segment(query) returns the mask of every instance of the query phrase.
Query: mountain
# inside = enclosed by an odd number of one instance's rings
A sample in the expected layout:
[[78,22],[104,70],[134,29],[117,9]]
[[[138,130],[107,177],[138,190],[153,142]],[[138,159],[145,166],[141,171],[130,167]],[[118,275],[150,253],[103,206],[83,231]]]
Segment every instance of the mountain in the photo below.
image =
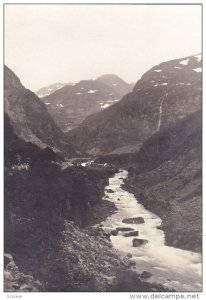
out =
[[72,86],[68,85],[56,91],[50,95],[42,98],[42,99],[47,106],[48,111],[54,119],[57,125],[64,131],[68,131],[80,124],[86,117],[96,112],[101,111],[115,103],[119,101],[121,97],[131,91],[133,87],[133,85],[128,84],[116,75],[112,75],[108,74],[100,77],[95,80],[83,80],[76,84]]
[[201,107],[202,80],[201,55],[191,56],[162,63],[154,67],[144,74],[135,86],[132,92],[124,96],[121,101],[102,111],[89,117],[79,126],[68,133],[69,138],[83,150],[92,155],[99,155],[111,153],[126,153],[137,152],[140,148],[145,140],[161,129],[174,124],[188,115],[199,110]]
[[51,94],[57,90],[60,89],[65,86],[69,85],[73,85],[73,83],[62,83],[56,82],[58,83],[54,83],[45,87],[40,88],[36,93],[39,98],[41,98],[47,96]]
[[64,134],[56,125],[54,121],[48,112],[46,107],[44,103],[32,92],[24,87],[21,83],[19,79],[9,68],[5,66],[4,71],[4,98],[5,112],[9,119],[10,124],[12,127],[15,135],[27,142],[34,144],[43,149],[49,147],[55,152],[61,152],[68,156],[77,156],[80,154],[72,144],[67,141],[67,138]]
[[114,91],[116,93],[120,95],[121,97],[128,93],[134,88],[134,84],[133,83],[131,84],[126,83],[125,81],[118,76],[114,74],[106,74],[97,78],[96,81],[100,82],[111,87]]

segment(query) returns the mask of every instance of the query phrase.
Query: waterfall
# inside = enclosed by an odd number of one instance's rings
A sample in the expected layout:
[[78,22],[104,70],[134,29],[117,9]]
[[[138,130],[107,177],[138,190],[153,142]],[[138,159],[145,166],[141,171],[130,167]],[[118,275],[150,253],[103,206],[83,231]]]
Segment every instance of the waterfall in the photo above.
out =
[[159,113],[158,125],[157,126],[156,132],[159,132],[161,126],[162,120],[162,109],[163,103],[166,98],[168,94],[169,93],[167,93],[163,94],[163,96],[158,100],[162,101],[160,102]]

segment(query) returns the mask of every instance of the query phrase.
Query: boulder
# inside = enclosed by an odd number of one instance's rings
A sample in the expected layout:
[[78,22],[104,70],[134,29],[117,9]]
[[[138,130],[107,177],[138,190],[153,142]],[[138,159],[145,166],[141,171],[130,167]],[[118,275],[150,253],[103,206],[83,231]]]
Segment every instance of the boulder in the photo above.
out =
[[106,190],[107,193],[113,193],[115,192],[111,189]]
[[132,240],[133,246],[134,247],[138,247],[144,245],[148,243],[148,241],[144,239],[139,239],[135,238]]
[[6,267],[10,262],[9,258],[4,256],[4,267]]
[[13,283],[12,286],[14,289],[19,289],[20,285],[17,283]]
[[9,261],[13,261],[13,256],[11,254],[5,253],[4,256],[5,257],[9,259]]
[[4,276],[5,280],[12,281],[13,279],[13,277],[11,273],[7,271],[4,271]]
[[123,223],[132,224],[141,224],[145,222],[143,217],[137,217],[133,218],[126,218],[122,220]]
[[17,271],[18,269],[18,268],[14,262],[15,261],[10,261],[8,265],[7,263],[7,266],[6,266],[8,270],[12,270]]
[[5,253],[4,256],[4,264],[5,268],[10,262],[13,262],[13,258],[12,255],[11,255],[7,253]]
[[143,271],[140,275],[140,278],[145,279],[147,279],[151,277],[153,275],[151,273],[147,271]]
[[134,231],[126,233],[125,232],[124,237],[140,236],[139,235],[139,231]]
[[133,231],[134,229],[133,228],[125,227],[117,227],[116,230],[121,231]]
[[103,236],[110,241],[110,233],[103,233]]
[[118,235],[118,230],[112,230],[111,233],[111,235],[116,236]]
[[133,266],[137,265],[136,264],[135,260],[130,260],[130,267]]
[[33,287],[32,285],[28,284],[23,284],[20,286],[20,290],[31,291]]

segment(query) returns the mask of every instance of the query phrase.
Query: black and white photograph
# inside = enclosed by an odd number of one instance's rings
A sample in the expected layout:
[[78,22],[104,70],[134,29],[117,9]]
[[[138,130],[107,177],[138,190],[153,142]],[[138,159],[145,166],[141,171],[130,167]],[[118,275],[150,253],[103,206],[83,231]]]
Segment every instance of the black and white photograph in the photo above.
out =
[[194,293],[198,296],[203,290],[202,259],[202,101],[203,4],[199,3],[51,3],[3,3],[3,97],[2,101],[4,141],[4,216],[3,257],[4,265],[3,293],[9,298],[25,298],[31,294],[37,299],[39,294],[60,292],[58,300],[66,291],[67,299],[73,299],[71,294],[88,292],[99,293],[135,293]]

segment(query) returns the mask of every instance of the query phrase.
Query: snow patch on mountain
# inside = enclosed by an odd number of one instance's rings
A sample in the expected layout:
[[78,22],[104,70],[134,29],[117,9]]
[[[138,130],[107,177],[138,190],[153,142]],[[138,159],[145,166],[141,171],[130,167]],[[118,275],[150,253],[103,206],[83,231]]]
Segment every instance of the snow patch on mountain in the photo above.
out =
[[202,58],[202,56],[203,55],[199,54],[195,56],[194,57],[198,60],[196,61],[201,62]]
[[180,61],[179,64],[186,65],[188,65],[189,59],[187,59]]
[[97,90],[90,90],[87,92],[91,94],[96,93]]
[[52,93],[48,92],[50,93],[40,94],[38,94],[38,97],[41,98],[47,96],[48,96]]
[[158,86],[167,86],[169,84],[167,83],[158,83],[154,85],[155,87]]
[[202,68],[200,67],[193,69],[193,71],[198,72],[202,72]]
[[101,108],[106,108],[110,106],[111,105],[107,103],[102,105],[101,104]]

